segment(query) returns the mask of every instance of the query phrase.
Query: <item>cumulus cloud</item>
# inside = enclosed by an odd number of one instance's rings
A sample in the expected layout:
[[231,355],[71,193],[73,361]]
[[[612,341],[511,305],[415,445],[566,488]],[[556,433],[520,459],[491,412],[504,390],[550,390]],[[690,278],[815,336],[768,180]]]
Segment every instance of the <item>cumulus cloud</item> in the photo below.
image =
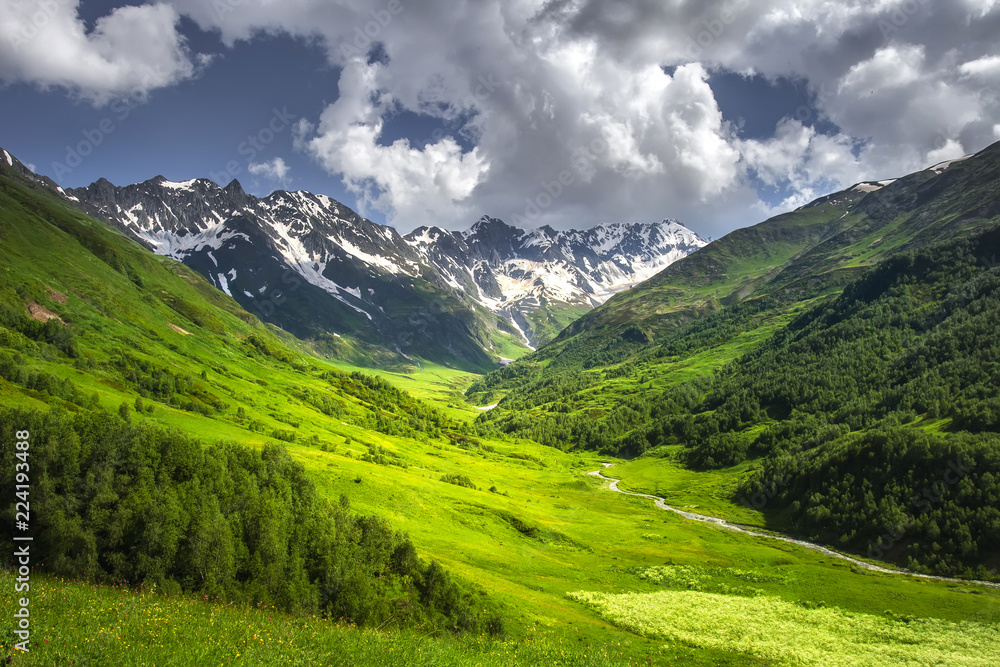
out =
[[289,182],[288,177],[290,169],[282,158],[277,157],[269,162],[257,163],[249,163],[248,170],[251,175],[263,177],[282,184],[284,187]]
[[97,21],[90,33],[78,15],[79,2],[75,0],[50,0],[46,2],[26,2],[22,0],[0,0],[0,80],[8,83],[27,82],[44,88],[59,87],[96,104],[103,104],[118,96],[141,97],[150,91],[173,84],[195,75],[198,67],[208,62],[208,57],[192,55],[176,28],[180,16],[172,6],[161,3],[117,8]]
[[785,118],[778,126],[774,136],[766,140],[748,140],[740,142],[740,149],[747,171],[767,187],[792,193],[775,206],[760,202],[756,208],[768,215],[797,208],[840,186],[866,180],[861,159],[854,156],[854,141],[843,135],[825,135],[795,119]]
[[382,211],[392,219],[401,218],[430,222],[458,211],[489,170],[489,164],[476,148],[464,153],[453,137],[444,137],[420,149],[413,147],[408,139],[399,139],[387,146],[378,143],[384,124],[383,117],[397,100],[378,82],[384,68],[376,63],[369,64],[360,59],[353,59],[343,68],[339,82],[340,98],[323,112],[314,139],[304,139],[312,129],[307,122],[296,127],[296,140],[332,172],[341,174],[348,188],[360,197],[364,208],[370,206]]
[[[401,230],[428,223],[461,228],[485,212],[528,224],[581,225],[610,220],[676,217],[712,235],[857,181],[898,176],[996,141],[1000,124],[1000,57],[995,36],[1000,33],[1000,4],[992,0],[725,0],[715,3],[611,0],[306,0],[170,0],[164,4],[118,10],[88,36],[68,9],[57,24],[68,45],[57,66],[31,65],[26,58],[0,66],[5,80],[24,78],[81,91],[109,90],[135,78],[134,70],[147,63],[165,63],[163,82],[190,76],[194,66],[175,30],[177,14],[186,15],[230,45],[262,34],[285,33],[323,45],[331,63],[341,69],[339,97],[317,117],[302,120],[293,130],[294,145],[345,182],[365,207],[384,212]],[[823,133],[791,113],[766,137],[743,138],[723,117],[710,83],[717,70],[797,81],[814,93],[813,117],[825,120]],[[397,140],[387,146],[382,133],[393,115],[405,111],[435,118],[443,130],[427,141]],[[155,37],[137,27],[136,39],[126,39],[128,20],[137,11],[156,24]],[[762,203],[765,190],[791,193],[776,206]],[[67,62],[89,58],[101,66],[83,73]]]

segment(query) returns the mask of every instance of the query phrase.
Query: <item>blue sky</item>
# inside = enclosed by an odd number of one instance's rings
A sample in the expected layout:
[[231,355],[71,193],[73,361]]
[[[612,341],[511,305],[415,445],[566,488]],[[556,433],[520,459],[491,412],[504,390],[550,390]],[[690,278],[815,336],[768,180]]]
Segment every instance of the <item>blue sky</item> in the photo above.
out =
[[715,237],[855,182],[892,177],[985,147],[1000,137],[1000,59],[995,38],[1000,26],[1000,6],[980,0],[833,4],[816,0],[705,3],[619,2],[605,0],[444,2],[287,0],[168,1],[131,6],[115,2],[0,2],[10,21],[0,26],[0,145],[66,187],[84,186],[102,176],[122,185],[162,175],[174,181],[206,176],[224,185],[233,176],[257,196],[279,189],[305,189],[333,196],[370,218],[406,231],[424,223],[464,229],[485,213],[525,226],[586,227],[603,222],[676,218],[702,234]]
[[200,50],[219,54],[200,76],[150,93],[144,100],[123,95],[101,107],[73,98],[60,89],[41,91],[29,83],[16,83],[3,90],[3,126],[8,129],[2,145],[25,162],[34,164],[39,172],[56,178],[56,163],[67,165],[68,148],[75,148],[107,118],[114,122],[114,128],[79,166],[55,180],[64,187],[86,186],[102,176],[119,185],[142,181],[161,174],[176,181],[228,173],[227,163],[238,160],[240,172],[231,174],[250,192],[263,196],[283,186],[278,181],[248,174],[251,153],[258,164],[280,157],[290,166],[289,188],[320,192],[349,203],[353,200],[337,177],[327,173],[305,154],[293,150],[291,126],[285,129],[259,151],[252,145],[240,153],[240,146],[270,123],[276,109],[297,119],[305,116],[314,117],[337,98],[338,69],[327,63],[321,48],[288,36],[267,37],[224,48],[215,34],[207,34],[188,23],[185,33]]

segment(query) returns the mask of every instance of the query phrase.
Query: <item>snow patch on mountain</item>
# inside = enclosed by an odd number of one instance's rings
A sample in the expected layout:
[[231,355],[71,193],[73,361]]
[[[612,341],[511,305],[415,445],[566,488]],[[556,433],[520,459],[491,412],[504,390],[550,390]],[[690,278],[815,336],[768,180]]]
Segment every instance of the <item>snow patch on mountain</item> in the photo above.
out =
[[464,293],[484,307],[503,316],[519,331],[528,343],[534,343],[533,332],[524,328],[531,323],[524,315],[540,308],[560,303],[588,307],[599,305],[618,292],[651,277],[671,264],[707,244],[692,231],[672,219],[652,224],[636,223],[609,223],[586,230],[555,230],[547,226],[525,232],[494,218],[483,217],[465,232],[451,232],[435,227],[418,228],[405,237],[406,242],[423,257],[424,262],[435,268],[449,286]]
[[246,235],[225,228],[221,226],[216,226],[196,233],[192,233],[182,236],[162,229],[137,231],[137,236],[148,243],[156,253],[167,256],[180,261],[192,253],[205,249],[216,250],[224,246],[226,242],[238,237],[249,241]]
[[[403,238],[392,228],[367,221],[331,197],[304,192],[277,191],[262,199],[246,194],[235,179],[224,188],[204,178],[173,182],[161,177],[119,189],[105,180],[66,193],[78,197],[95,213],[149,245],[156,253],[178,259],[202,271],[227,294],[237,294],[248,309],[260,300],[266,289],[260,282],[280,276],[286,287],[292,273],[374,323],[377,331],[401,326],[385,319],[385,306],[420,279],[426,289],[438,289],[474,310],[483,308],[505,318],[529,345],[538,345],[530,314],[539,309],[564,305],[589,308],[601,304],[616,293],[646,279],[706,244],[695,233],[671,219],[652,224],[615,222],[585,230],[557,231],[547,226],[525,231],[486,215],[465,231],[450,231],[437,227],[422,227]],[[414,308],[425,308],[423,297],[414,299]],[[413,322],[424,322],[427,313],[420,313]],[[257,277],[260,265],[271,267]],[[241,267],[238,280],[234,268]],[[393,289],[372,289],[384,285]]]
[[340,237],[331,237],[328,238],[339,246],[349,254],[364,262],[369,265],[376,266],[392,274],[404,274],[410,276],[414,275],[413,273],[390,259],[385,257],[371,254],[364,251],[352,243]]
[[227,277],[222,273],[218,273],[216,276],[218,285],[221,290],[231,297],[233,296],[231,292],[229,287],[229,283]]
[[191,180],[180,182],[173,182],[166,180],[160,181],[161,187],[167,188],[173,190],[187,191],[192,190],[194,185],[198,182],[198,179],[191,179]]
[[942,173],[956,163],[961,162],[974,156],[970,154],[958,158],[944,161],[929,167],[929,170],[933,171],[938,174]]

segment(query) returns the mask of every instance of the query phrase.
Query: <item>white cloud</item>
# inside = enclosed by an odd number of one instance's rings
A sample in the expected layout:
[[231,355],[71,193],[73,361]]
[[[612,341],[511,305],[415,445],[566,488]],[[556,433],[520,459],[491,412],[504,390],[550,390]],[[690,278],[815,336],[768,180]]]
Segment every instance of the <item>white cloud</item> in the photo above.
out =
[[930,164],[929,166],[942,162],[959,158],[965,156],[966,152],[961,143],[953,139],[949,139],[938,149],[930,151],[927,156],[927,159]]
[[[396,101],[379,83],[382,66],[355,59],[342,70],[339,83],[340,97],[323,112],[315,137],[308,141],[307,148],[329,171],[342,175],[349,189],[360,197],[365,206],[372,206],[386,213],[390,221],[438,222],[441,216],[449,217],[462,210],[464,203],[489,170],[489,165],[477,148],[465,153],[452,137],[445,137],[420,149],[411,145],[408,139],[398,139],[387,147],[378,143],[383,127],[383,117]],[[311,128],[300,124],[299,132],[308,132]],[[305,142],[304,135],[298,135],[298,142]]]
[[757,208],[768,215],[796,208],[828,193],[829,189],[866,180],[862,160],[854,156],[852,139],[843,135],[824,135],[794,119],[786,118],[779,125],[774,136],[766,140],[748,140],[741,142],[741,152],[747,169],[768,187],[791,190],[792,194],[774,207],[761,202]]
[[1000,79],[1000,55],[988,56],[964,63],[958,68],[960,73],[964,76],[986,80],[995,80]]
[[[323,44],[331,63],[342,68],[338,99],[317,117],[302,120],[293,130],[294,144],[342,179],[366,207],[382,211],[403,230],[428,222],[459,228],[485,212],[507,218],[537,209],[533,224],[580,225],[607,220],[676,217],[713,236],[775,210],[760,202],[756,185],[792,190],[787,207],[857,181],[899,176],[960,149],[977,150],[1000,137],[1000,98],[998,94],[1000,7],[994,0],[732,0],[716,3],[629,0],[386,0],[220,0],[171,0],[169,4],[230,44],[266,33],[285,33]],[[0,77],[66,87],[92,98],[128,87],[145,65],[161,64],[160,86],[192,75],[195,67],[175,29],[177,13],[161,4],[118,10],[88,36],[75,17],[75,3],[69,3],[51,29],[59,45],[54,61],[0,58]],[[835,127],[828,136],[786,117],[769,137],[743,138],[723,120],[708,74],[720,69],[797,81],[817,92],[816,113]],[[465,127],[426,142],[379,143],[388,118],[403,109]],[[386,58],[368,65],[363,54],[374,41],[382,44]]]
[[264,177],[280,183],[284,186],[289,182],[288,177],[290,169],[282,158],[277,157],[269,162],[249,164],[248,170],[251,175]]
[[879,50],[869,59],[853,66],[841,80],[837,92],[854,96],[863,96],[870,88],[872,95],[877,91],[910,85],[919,80],[925,57],[923,46],[907,44],[905,45],[892,45]]
[[0,80],[7,82],[28,82],[44,88],[59,87],[96,104],[102,104],[121,96],[140,97],[155,89],[170,85],[194,75],[199,66],[208,62],[208,57],[191,55],[176,28],[180,16],[172,6],[162,3],[117,8],[97,21],[89,34],[77,13],[79,2],[74,0],[51,0],[47,2],[26,2],[22,0],[0,0]]

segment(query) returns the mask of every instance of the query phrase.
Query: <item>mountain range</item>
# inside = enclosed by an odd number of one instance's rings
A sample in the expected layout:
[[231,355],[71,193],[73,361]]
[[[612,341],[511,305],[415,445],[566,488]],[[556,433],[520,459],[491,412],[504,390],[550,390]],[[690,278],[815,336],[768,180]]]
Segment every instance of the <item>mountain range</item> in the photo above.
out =
[[707,243],[678,222],[604,224],[585,231],[557,231],[547,226],[526,232],[486,215],[464,232],[424,226],[404,236],[389,226],[375,224],[329,196],[279,190],[262,199],[246,193],[236,179],[223,188],[206,178],[174,183],[162,177],[119,188],[102,178],[88,187],[65,190],[32,175],[94,216],[105,220],[156,253],[174,258],[193,268],[255,315],[340,358],[383,365],[418,357],[480,371],[504,363],[552,339],[563,327],[616,293],[646,279]]

